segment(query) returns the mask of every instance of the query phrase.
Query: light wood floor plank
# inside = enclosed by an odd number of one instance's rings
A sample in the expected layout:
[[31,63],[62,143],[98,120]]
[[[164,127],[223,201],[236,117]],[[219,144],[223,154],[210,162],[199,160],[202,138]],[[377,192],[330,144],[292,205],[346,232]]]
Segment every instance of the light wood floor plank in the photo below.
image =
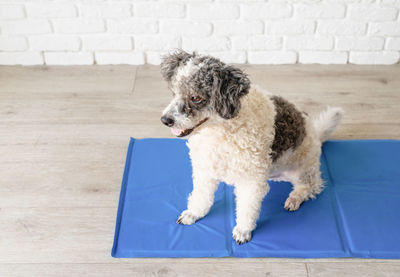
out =
[[134,116],[135,108],[140,103],[133,103],[132,96],[125,92],[115,92],[111,93],[99,92],[64,92],[54,93],[50,92],[42,93],[16,92],[2,92],[0,95],[0,113],[7,116],[0,117],[0,122],[9,123],[37,123],[60,124],[64,123],[68,124],[111,123],[134,123]]
[[307,264],[308,269],[309,277],[370,277],[396,277],[400,276],[400,263],[344,263],[313,263]]
[[231,263],[226,263],[221,261],[216,263],[202,264],[200,268],[198,264],[189,262],[176,264],[156,264],[149,262],[141,264],[125,264],[121,265],[117,264],[63,264],[59,265],[55,264],[49,264],[33,265],[29,264],[15,265],[11,264],[3,265],[0,269],[0,275],[7,274],[8,277],[21,276],[39,276],[43,277],[64,276],[78,276],[95,277],[99,276],[120,277],[118,276],[141,277],[145,276],[152,277],[162,277],[191,276],[195,277],[202,276],[212,276],[219,277],[223,276],[232,277],[241,276],[264,277],[287,277],[291,276],[306,277],[307,273],[304,264],[300,263],[274,264],[269,263],[265,264],[243,264],[239,267],[233,267]]
[[38,93],[49,92],[53,93],[64,92],[97,92],[110,93],[123,91],[128,92],[132,91],[134,85],[135,75],[137,68],[136,66],[67,66],[32,66],[28,67],[16,66],[0,66],[0,92],[11,92]]
[[110,255],[114,229],[116,212],[116,208],[102,207],[87,208],[87,203],[81,203],[81,207],[57,208],[53,207],[31,208],[2,208],[0,211],[0,224],[2,227],[2,236],[0,242],[0,263],[59,263],[106,262],[112,259]]
[[95,162],[85,160],[69,162],[25,162],[1,164],[1,168],[0,173],[2,180],[11,180],[0,186],[1,204],[1,208],[50,207],[108,207],[113,209],[117,207],[118,198],[124,165],[125,155],[124,150],[120,150],[121,154],[120,160],[107,163],[100,161]]

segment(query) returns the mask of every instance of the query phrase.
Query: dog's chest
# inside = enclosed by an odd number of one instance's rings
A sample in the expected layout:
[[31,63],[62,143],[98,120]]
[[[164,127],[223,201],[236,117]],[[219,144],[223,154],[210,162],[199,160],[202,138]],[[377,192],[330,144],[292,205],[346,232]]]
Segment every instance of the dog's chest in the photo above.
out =
[[237,173],[236,167],[239,161],[235,158],[234,153],[234,149],[226,143],[222,142],[218,143],[211,143],[209,141],[207,145],[200,145],[192,144],[190,147],[190,155],[192,163],[193,170],[197,170],[206,171],[205,173],[210,175],[217,179],[227,182],[234,176],[231,175],[236,175]]
[[261,171],[265,170],[266,166],[265,162],[267,154],[266,152],[253,146],[244,147],[238,143],[234,136],[230,138],[210,135],[212,136],[195,136],[191,137],[188,143],[190,150],[190,155],[192,162],[193,170],[202,171],[206,174],[232,185],[236,180],[251,177],[247,176],[257,171]]

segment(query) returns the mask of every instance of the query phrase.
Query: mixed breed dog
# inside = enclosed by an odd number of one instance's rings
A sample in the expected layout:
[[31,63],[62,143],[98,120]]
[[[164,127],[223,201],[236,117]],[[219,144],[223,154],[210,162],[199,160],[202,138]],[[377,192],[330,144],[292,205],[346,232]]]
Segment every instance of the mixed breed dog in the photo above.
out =
[[267,179],[292,182],[293,188],[284,205],[285,210],[296,211],[303,202],[315,197],[322,191],[323,187],[320,171],[320,162],[321,146],[331,135],[343,116],[343,109],[335,107],[328,108],[317,117],[313,118],[282,97],[272,95],[251,83],[248,77],[241,69],[224,63],[215,57],[188,53],[182,50],[177,50],[163,58],[161,65],[161,72],[173,95],[173,99],[163,112],[161,119],[162,123],[171,128],[171,132],[178,137],[190,136],[187,143],[193,171],[193,190],[188,199],[187,209],[182,212],[177,221],[180,224],[190,225],[203,217],[209,212],[214,200],[214,194],[220,181],[234,186],[236,205],[236,225],[233,230],[233,238],[239,244],[249,242],[258,219],[262,202],[269,189]]

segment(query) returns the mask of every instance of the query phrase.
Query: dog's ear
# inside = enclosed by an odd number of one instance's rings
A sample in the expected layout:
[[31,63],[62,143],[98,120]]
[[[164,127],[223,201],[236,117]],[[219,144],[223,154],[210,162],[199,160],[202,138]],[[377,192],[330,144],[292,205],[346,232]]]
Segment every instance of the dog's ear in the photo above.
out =
[[250,88],[250,81],[247,76],[243,71],[238,68],[231,66],[225,66],[215,74],[213,82],[213,95],[214,109],[222,118],[226,119],[230,119],[236,116],[239,111],[241,106],[240,102],[240,98],[248,93]]
[[162,57],[161,66],[160,64],[161,69],[161,73],[164,79],[169,82],[175,74],[178,67],[185,63],[189,59],[194,56],[194,54],[190,54],[180,49],[178,49],[173,52]]

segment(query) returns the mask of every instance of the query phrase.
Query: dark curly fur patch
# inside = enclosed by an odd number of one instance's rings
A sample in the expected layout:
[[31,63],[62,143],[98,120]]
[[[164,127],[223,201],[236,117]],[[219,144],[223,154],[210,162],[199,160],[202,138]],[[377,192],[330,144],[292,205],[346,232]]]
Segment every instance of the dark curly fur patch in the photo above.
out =
[[[161,72],[165,80],[170,82],[177,73],[178,68],[185,65],[189,60],[195,65],[199,66],[199,69],[193,72],[191,76],[188,76],[181,79],[179,84],[175,85],[179,90],[185,94],[185,103],[179,106],[179,112],[189,115],[193,115],[198,111],[207,107],[213,108],[222,118],[227,119],[234,118],[238,113],[241,107],[240,98],[249,92],[250,84],[248,77],[241,69],[225,64],[218,59],[210,56],[200,56],[195,53],[190,54],[182,50],[178,50],[173,53],[163,57],[161,65]],[[196,105],[190,102],[190,98],[200,96],[204,100]]]
[[186,83],[193,87],[187,90],[192,90],[203,94],[203,98],[208,98],[217,113],[223,118],[230,119],[236,116],[240,109],[240,98],[249,92],[250,82],[246,74],[238,68],[231,66],[225,64],[216,58],[208,56],[197,56],[192,60],[196,64],[202,64],[199,70],[191,76],[191,77]]
[[214,85],[217,87],[214,91],[214,97],[213,97],[215,109],[220,116],[226,119],[231,119],[237,115],[239,111],[241,106],[240,102],[240,98],[248,93],[250,86],[250,82],[246,74],[243,73],[240,69],[230,66],[224,66],[217,74],[218,77],[214,79]]
[[274,162],[281,156],[283,152],[291,148],[295,148],[301,144],[306,134],[305,127],[305,121],[301,112],[297,110],[295,106],[287,101],[281,97],[277,96],[272,96],[271,99],[274,104],[276,109],[275,124],[275,135],[272,147],[271,157]]
[[195,54],[190,54],[182,50],[179,50],[179,49],[174,52],[170,54],[166,55],[162,57],[162,61],[160,66],[162,75],[166,81],[170,81],[172,77],[176,74],[176,70],[181,66],[183,65],[189,60],[195,56]]

